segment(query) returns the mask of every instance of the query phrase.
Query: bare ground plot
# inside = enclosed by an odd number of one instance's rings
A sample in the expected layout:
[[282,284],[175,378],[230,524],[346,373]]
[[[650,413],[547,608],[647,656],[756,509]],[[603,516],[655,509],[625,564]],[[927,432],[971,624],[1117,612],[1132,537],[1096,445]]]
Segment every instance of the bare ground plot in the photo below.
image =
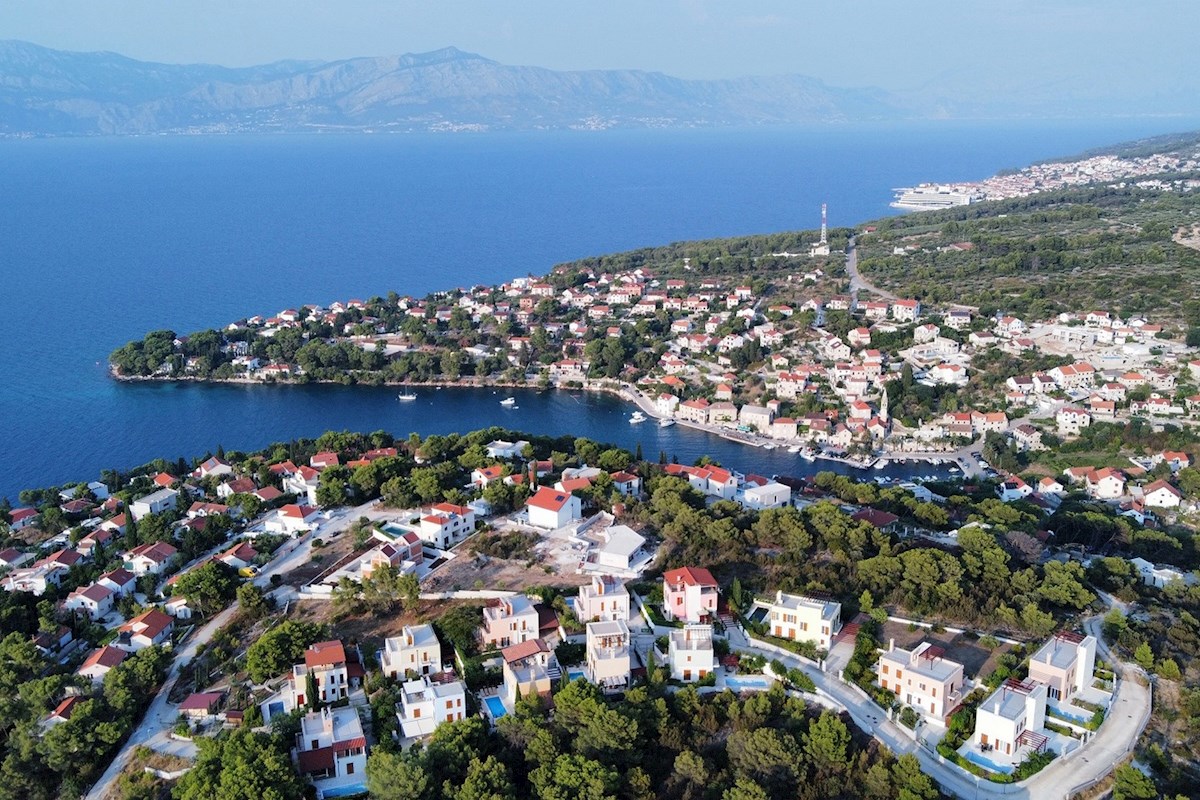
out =
[[429,622],[462,605],[481,605],[482,601],[437,600],[433,601],[422,601],[417,609],[411,612],[399,611],[383,614],[367,612],[338,617],[335,613],[331,602],[307,602],[295,604],[288,618],[329,626],[332,635],[343,640],[359,643],[364,653],[373,653],[381,647],[386,638],[400,635],[405,626]]
[[437,569],[422,585],[422,592],[439,592],[477,589],[519,591],[535,586],[580,586],[590,581],[586,575],[560,573],[553,568],[540,563],[531,563],[527,560],[512,560],[460,551],[459,557]]
[[965,635],[948,632],[938,633],[922,628],[910,631],[907,624],[889,621],[884,625],[881,638],[885,644],[894,639],[896,646],[906,649],[911,649],[926,640],[943,648],[947,659],[963,664],[965,675],[969,678],[983,678],[995,670],[999,657],[1013,649],[1011,645],[1002,643],[993,650],[981,646],[978,641]]
[[351,555],[353,551],[353,537],[347,534],[342,534],[331,540],[323,540],[323,546],[312,550],[312,558],[304,564],[284,574],[284,584],[295,587],[299,587],[309,583],[314,579]]
[[1196,250],[1200,250],[1200,225],[1193,225],[1190,229],[1186,228],[1180,228],[1178,232],[1173,236],[1173,240],[1180,245]]

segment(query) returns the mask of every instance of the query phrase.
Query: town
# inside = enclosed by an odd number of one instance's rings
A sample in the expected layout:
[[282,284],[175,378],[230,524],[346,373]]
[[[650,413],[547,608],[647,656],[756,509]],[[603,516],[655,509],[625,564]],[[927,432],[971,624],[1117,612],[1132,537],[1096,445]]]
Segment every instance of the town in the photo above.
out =
[[[59,747],[79,736],[131,671],[140,676],[145,714],[108,767],[117,740],[92,744],[95,759],[59,779],[92,797],[147,781],[207,786],[233,764],[201,742],[269,730],[257,739],[274,784],[313,787],[320,798],[362,793],[399,758],[419,770],[420,741],[435,749],[443,728],[478,723],[505,735],[554,704],[557,720],[585,685],[600,710],[648,688],[679,703],[687,686],[703,696],[787,693],[815,709],[811,727],[852,724],[930,775],[920,797],[1022,780],[1053,797],[1106,777],[1116,757],[1132,748],[1151,714],[1148,672],[1171,680],[1190,652],[1156,639],[1135,605],[1164,596],[1195,597],[1197,577],[1188,569],[1141,558],[1173,537],[1154,529],[1192,504],[1190,455],[1158,453],[1125,471],[1095,470],[1032,487],[1011,473],[888,488],[825,474],[787,483],[714,465],[654,464],[582,439],[551,440],[494,429],[457,437],[410,438],[335,433],[257,453],[221,453],[186,466],[159,461],[133,474],[23,494],[29,505],[8,510],[6,605],[30,613],[29,639],[14,631],[5,642],[31,664],[10,688],[43,671],[59,676],[42,712],[27,711],[29,735]],[[1172,506],[1148,483],[1134,501],[1122,481],[1139,469],[1179,502]],[[1127,535],[1098,547],[1087,535],[1120,526]],[[542,791],[555,779],[535,771],[527,777]],[[962,601],[978,595],[981,606],[966,615]],[[744,543],[734,552],[719,543],[732,535]],[[282,773],[272,747],[292,759]]]

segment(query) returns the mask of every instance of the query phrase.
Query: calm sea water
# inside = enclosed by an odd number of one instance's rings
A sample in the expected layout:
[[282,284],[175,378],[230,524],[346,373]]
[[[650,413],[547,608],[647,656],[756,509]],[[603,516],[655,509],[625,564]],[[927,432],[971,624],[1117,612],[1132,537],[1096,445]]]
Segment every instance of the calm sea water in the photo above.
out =
[[390,392],[327,387],[293,388],[120,385],[108,379],[103,365],[109,351],[151,329],[167,327],[183,332],[289,306],[397,291],[411,294],[547,271],[554,263],[578,257],[686,239],[816,227],[821,202],[828,202],[831,225],[853,224],[889,213],[890,188],[922,181],[981,178],[999,169],[1129,138],[1195,127],[1194,121],[1137,120],[1088,124],[954,125],[872,129],[629,132],[468,136],[167,138],[0,142],[0,275],[4,296],[4,334],[0,342],[0,497],[22,488],[92,478],[104,467],[130,467],[158,456],[196,455],[217,446],[248,448],[329,429],[389,429],[400,435],[465,430],[496,422],[548,433],[578,433],[689,459],[710,451],[727,463],[755,471],[800,472],[806,463],[785,454],[751,450],[691,431],[625,424],[626,409],[610,398],[530,396],[516,412],[504,412],[489,393],[440,392],[405,409]]

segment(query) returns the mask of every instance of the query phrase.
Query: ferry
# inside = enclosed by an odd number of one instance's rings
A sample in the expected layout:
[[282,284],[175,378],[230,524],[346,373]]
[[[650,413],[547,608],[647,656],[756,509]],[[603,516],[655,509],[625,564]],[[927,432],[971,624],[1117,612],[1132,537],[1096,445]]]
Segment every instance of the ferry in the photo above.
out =
[[659,419],[659,426],[662,428],[667,428],[672,426],[676,424],[676,420],[672,418],[664,418]]
[[646,419],[645,415],[640,411],[636,411],[629,417],[629,424],[638,424],[644,422]]
[[500,401],[500,405],[510,407],[515,406],[516,401],[515,398],[510,396]]
[[415,401],[417,398],[417,394],[410,392],[402,392],[397,395],[397,399],[400,401]]

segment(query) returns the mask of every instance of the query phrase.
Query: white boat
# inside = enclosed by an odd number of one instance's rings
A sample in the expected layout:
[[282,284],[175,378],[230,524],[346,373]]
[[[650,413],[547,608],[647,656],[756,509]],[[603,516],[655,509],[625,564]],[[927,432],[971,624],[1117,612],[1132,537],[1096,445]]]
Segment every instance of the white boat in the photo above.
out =
[[809,461],[815,460],[816,455],[816,451],[811,448],[805,448],[800,453],[803,458]]
[[636,411],[629,417],[629,424],[638,424],[644,422],[646,419],[645,415],[640,411]]
[[799,453],[801,448],[796,445],[787,448],[787,452],[793,454]]
[[397,395],[397,399],[401,401],[415,401],[417,397],[416,393],[410,392],[402,392]]
[[777,445],[770,443],[762,444],[762,448],[766,450],[775,450],[777,447]]
[[500,401],[501,406],[514,406],[516,402],[515,398],[510,396]]
[[659,427],[664,428],[670,427],[676,424],[676,420],[672,418],[661,418],[659,421]]
[[877,470],[881,470],[885,467],[887,462],[881,458],[876,461],[877,462],[873,465],[873,469]]

